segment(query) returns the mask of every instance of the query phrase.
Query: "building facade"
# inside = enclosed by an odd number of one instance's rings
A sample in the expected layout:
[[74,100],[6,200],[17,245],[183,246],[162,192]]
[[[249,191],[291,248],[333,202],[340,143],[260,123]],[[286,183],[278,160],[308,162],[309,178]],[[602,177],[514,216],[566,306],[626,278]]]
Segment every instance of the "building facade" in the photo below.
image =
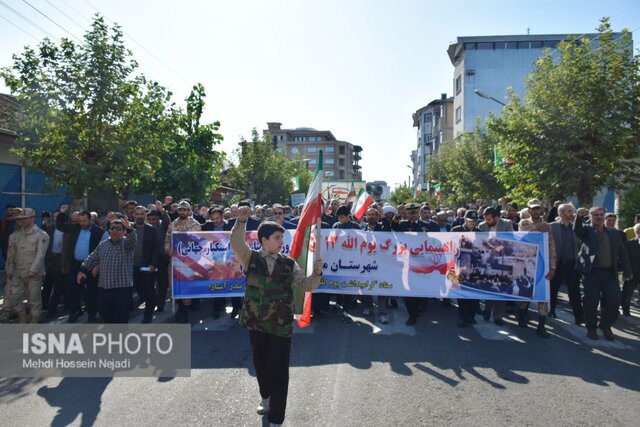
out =
[[[554,34],[550,35],[521,35],[499,36],[458,37],[456,42],[449,45],[448,54],[454,69],[453,83],[454,137],[473,130],[479,117],[482,122],[490,113],[500,115],[503,107],[502,103],[506,103],[509,89],[513,90],[518,96],[523,97],[526,91],[526,79],[533,70],[536,61],[542,54],[545,48],[553,49],[563,40],[576,38],[567,34]],[[598,34],[585,34],[581,36],[597,40]],[[615,33],[613,37],[618,37],[622,33]]]
[[360,163],[362,147],[345,141],[337,140],[330,131],[321,131],[311,128],[282,129],[282,123],[268,122],[268,128],[262,132],[269,133],[274,148],[285,155],[288,159],[295,160],[301,158],[306,162],[311,170],[316,170],[318,159],[318,154],[321,149],[324,153],[324,161],[323,170],[326,178],[333,181],[362,181],[362,175]]
[[430,191],[429,178],[429,165],[431,156],[437,153],[444,142],[453,139],[453,97],[447,97],[447,93],[443,93],[439,99],[434,100],[425,106],[417,110],[413,115],[413,127],[417,129],[417,144],[416,149],[412,151],[411,157],[412,163],[412,179],[414,192],[425,191]]

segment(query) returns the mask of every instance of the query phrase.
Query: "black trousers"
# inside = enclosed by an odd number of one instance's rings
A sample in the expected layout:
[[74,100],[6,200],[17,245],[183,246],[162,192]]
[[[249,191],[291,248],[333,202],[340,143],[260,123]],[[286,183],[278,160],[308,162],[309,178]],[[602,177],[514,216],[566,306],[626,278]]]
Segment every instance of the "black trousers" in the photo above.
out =
[[458,315],[460,320],[467,322],[471,322],[474,318],[477,310],[478,304],[478,300],[472,299],[458,299]]
[[625,312],[630,310],[630,306],[633,295],[634,290],[640,285],[640,277],[636,277],[635,274],[632,280],[625,280],[623,287],[622,294],[622,308]]
[[407,311],[410,318],[413,318],[417,316],[418,312],[418,304],[419,298],[413,297],[404,297],[404,300]]
[[89,317],[95,317],[98,311],[97,296],[97,287],[98,279],[91,274],[92,273],[87,274],[84,286],[77,284],[76,278],[83,261],[78,261],[74,260],[71,264],[67,277],[66,285],[67,293],[69,297],[68,306],[71,313],[77,312],[81,311],[81,300],[84,292],[86,308]]
[[158,270],[156,277],[156,304],[159,309],[163,309],[164,308],[167,295],[168,285],[168,261],[161,257],[159,261]]
[[250,340],[252,348],[254,365],[259,386],[260,394],[263,399],[270,398],[269,422],[279,424],[283,423],[285,417],[286,403],[288,391],[290,355],[291,349],[291,337],[282,337],[255,331],[250,331]]
[[551,298],[550,303],[550,307],[552,311],[555,311],[557,304],[559,289],[564,282],[567,286],[569,298],[573,313],[576,320],[583,319],[584,315],[580,290],[579,273],[575,268],[575,261],[572,261],[566,262],[560,262],[556,268],[555,275],[550,283]]
[[132,287],[124,287],[110,289],[98,288],[97,293],[97,297],[99,312],[105,323],[128,323],[129,319],[129,311],[132,301]]
[[598,326],[597,317],[597,310],[599,302],[602,299],[600,326],[611,327],[615,322],[619,314],[618,308],[621,302],[621,291],[617,277],[613,269],[593,269],[589,274],[583,274],[584,304],[585,323],[587,328],[595,328]]
[[156,274],[150,272],[140,271],[140,267],[134,266],[133,273],[133,279],[134,287],[137,291],[145,303],[144,316],[145,319],[152,318],[155,308],[157,300],[154,288],[154,281]]
[[43,308],[47,309],[54,314],[60,302],[61,298],[64,294],[65,302],[67,298],[66,294],[65,283],[66,278],[61,269],[61,254],[51,254],[51,259],[46,271],[46,277],[43,285],[42,298]]

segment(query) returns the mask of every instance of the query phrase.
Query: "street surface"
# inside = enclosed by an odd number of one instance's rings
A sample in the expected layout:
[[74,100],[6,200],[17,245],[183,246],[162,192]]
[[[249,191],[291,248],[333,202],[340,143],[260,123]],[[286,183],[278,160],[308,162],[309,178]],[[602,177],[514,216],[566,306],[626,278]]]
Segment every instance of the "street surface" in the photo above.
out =
[[[574,326],[566,301],[558,309],[558,318],[549,322],[550,339],[542,339],[534,333],[535,321],[526,329],[519,329],[511,316],[502,328],[477,316],[478,325],[462,329],[456,326],[456,308],[431,300],[415,326],[405,326],[406,314],[403,306],[390,312],[390,324],[383,325],[361,317],[361,308],[353,309],[353,323],[341,323],[338,312],[325,314],[308,329],[296,332],[293,341],[286,425],[291,426],[449,426],[508,426],[521,425],[544,426],[636,426],[640,421],[640,314],[637,305],[632,306],[632,318],[620,317],[614,328],[617,338],[614,342],[587,340],[585,327]],[[267,420],[254,412],[260,397],[253,370],[247,332],[227,316],[214,320],[210,315],[210,302],[204,300],[197,312],[192,312],[192,370],[190,378],[90,378],[0,379],[0,397],[3,425],[22,426],[122,426],[196,425],[201,426],[268,426]],[[159,314],[155,322],[169,321],[170,312]],[[131,321],[142,320],[140,314]]]

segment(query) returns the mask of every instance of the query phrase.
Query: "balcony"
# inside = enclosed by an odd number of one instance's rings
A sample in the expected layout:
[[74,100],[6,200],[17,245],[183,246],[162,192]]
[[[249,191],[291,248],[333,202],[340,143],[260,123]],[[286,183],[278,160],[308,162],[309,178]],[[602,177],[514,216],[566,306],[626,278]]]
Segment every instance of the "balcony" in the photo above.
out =
[[355,152],[354,151],[353,157],[352,157],[354,161],[358,161],[362,159],[360,155],[361,154],[359,154]]

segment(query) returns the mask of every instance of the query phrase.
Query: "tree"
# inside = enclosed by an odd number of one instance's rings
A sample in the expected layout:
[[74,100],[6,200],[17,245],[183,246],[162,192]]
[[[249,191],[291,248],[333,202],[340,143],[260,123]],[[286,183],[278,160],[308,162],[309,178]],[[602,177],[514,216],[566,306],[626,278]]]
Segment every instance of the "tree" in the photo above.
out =
[[429,169],[429,181],[440,183],[443,198],[448,204],[455,205],[481,198],[486,199],[496,199],[505,195],[505,189],[496,179],[494,168],[494,150],[495,142],[481,128],[478,124],[473,132],[464,133],[454,140],[445,142],[436,155],[431,157]]
[[546,50],[536,64],[533,72],[528,79],[526,95],[523,100],[512,93],[501,118],[491,118],[487,125],[490,134],[498,140],[500,151],[515,162],[512,166],[499,171],[499,179],[512,193],[553,199],[576,195],[581,205],[590,205],[596,192],[603,187],[619,189],[638,178],[639,130],[640,110],[639,57],[633,55],[631,32],[624,30],[620,36],[613,34],[608,18],[603,18],[598,29],[597,42],[585,37],[575,40],[565,40],[557,46],[557,59],[551,50]]
[[143,188],[159,196],[166,194],[175,194],[183,198],[189,198],[194,201],[207,200],[218,181],[219,172],[223,156],[222,152],[214,150],[214,146],[221,143],[223,136],[218,132],[220,125],[219,121],[204,125],[200,123],[205,105],[205,87],[201,84],[196,84],[186,100],[187,105],[186,111],[178,110],[173,111],[172,120],[175,124],[174,131],[168,149],[161,154],[162,166],[151,180],[147,180]]
[[311,174],[306,168],[305,162],[301,159],[290,160],[271,146],[269,134],[262,138],[254,127],[251,142],[241,138],[238,149],[233,152],[236,158],[231,160],[235,162],[227,172],[227,183],[234,188],[245,190],[252,199],[259,203],[276,203],[288,204],[293,190],[293,177],[297,175],[300,179],[300,192],[306,192],[311,181]]
[[122,29],[116,24],[110,29],[98,14],[79,46],[64,37],[58,45],[45,38],[36,50],[27,46],[22,53],[13,57],[13,66],[2,69],[1,74],[22,108],[18,129],[18,137],[14,151],[24,164],[43,172],[54,184],[67,186],[71,192],[78,195],[91,190],[114,189],[123,199],[131,189],[152,178],[161,165],[161,157],[168,147],[173,125],[169,111],[170,92],[156,82],[148,81],[142,74],[134,75],[137,65],[124,45]]

